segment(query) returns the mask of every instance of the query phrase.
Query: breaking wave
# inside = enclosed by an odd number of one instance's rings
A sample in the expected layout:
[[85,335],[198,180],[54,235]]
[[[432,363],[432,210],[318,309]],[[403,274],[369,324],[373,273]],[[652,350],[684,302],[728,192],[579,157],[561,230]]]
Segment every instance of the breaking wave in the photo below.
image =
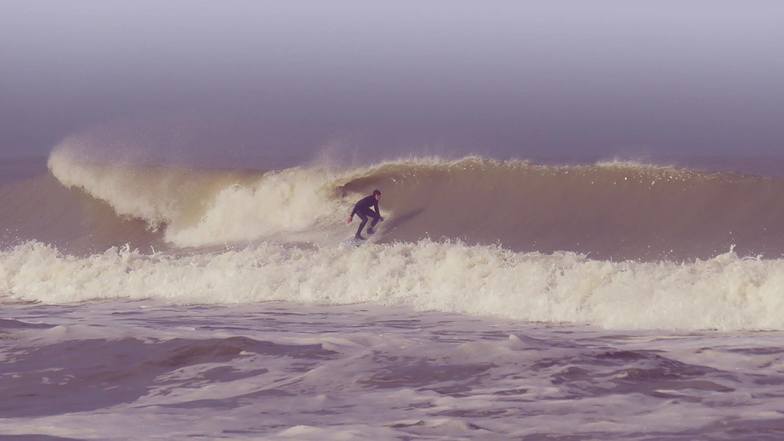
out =
[[150,231],[160,231],[164,242],[176,248],[211,246],[267,240],[336,244],[352,234],[344,222],[353,202],[376,187],[385,190],[381,206],[387,220],[380,227],[380,242],[457,239],[469,244],[499,244],[514,251],[572,251],[608,259],[677,260],[712,257],[734,246],[740,255],[780,256],[784,246],[784,180],[624,162],[566,166],[539,165],[523,161],[497,161],[474,156],[455,160],[416,158],[353,168],[308,166],[266,171],[219,171],[89,162],[62,148],[49,157],[50,172],[62,184],[108,204],[120,218],[144,221]]
[[494,316],[526,321],[585,323],[610,328],[637,329],[784,329],[784,260],[742,259],[731,251],[711,259],[682,264],[671,262],[615,262],[595,260],[573,253],[517,253],[494,246],[469,246],[461,243],[424,241],[381,245],[322,247],[264,243],[236,250],[180,255],[161,253],[149,256],[132,250],[112,248],[101,254],[84,257],[66,256],[51,246],[32,241],[0,253],[0,291],[16,299],[60,303],[106,299],[153,299],[182,304],[228,304],[278,300],[298,303],[341,304],[368,302],[384,305],[401,305],[418,309]]
[[[281,300],[300,303],[341,304],[367,302],[531,321],[585,323],[611,328],[722,329],[784,329],[784,260],[778,258],[784,248],[784,184],[780,179],[623,162],[559,166],[471,157],[459,159],[414,158],[358,167],[305,166],[275,170],[211,170],[92,160],[62,147],[48,158],[48,173],[0,185],[0,201],[6,209],[0,215],[0,298],[58,303],[103,299],[154,299],[177,303],[238,303]],[[385,191],[381,204],[385,219],[374,243],[358,247],[344,243],[354,230],[344,222],[354,201],[374,188]]]

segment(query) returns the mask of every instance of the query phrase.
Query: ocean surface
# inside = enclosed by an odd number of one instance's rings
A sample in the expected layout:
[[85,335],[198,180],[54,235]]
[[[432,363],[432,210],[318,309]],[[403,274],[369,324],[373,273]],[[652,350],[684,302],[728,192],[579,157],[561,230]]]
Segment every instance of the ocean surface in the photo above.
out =
[[[66,139],[47,158],[3,161],[0,175],[0,440],[246,439],[251,440],[470,440],[781,440],[784,436],[784,178],[775,164],[727,160],[661,161],[596,160],[576,163],[479,156],[413,156],[355,163],[317,159],[291,164],[188,164],[95,154]],[[358,246],[350,241],[357,224],[345,225],[352,203],[376,188],[384,190],[381,207],[385,220],[369,242]]]
[[[1,0],[0,5],[0,441],[272,440],[777,441],[784,440],[784,6],[782,0],[536,1],[393,1]],[[358,221],[345,224],[354,202],[380,188],[383,221],[367,243],[352,242]]]

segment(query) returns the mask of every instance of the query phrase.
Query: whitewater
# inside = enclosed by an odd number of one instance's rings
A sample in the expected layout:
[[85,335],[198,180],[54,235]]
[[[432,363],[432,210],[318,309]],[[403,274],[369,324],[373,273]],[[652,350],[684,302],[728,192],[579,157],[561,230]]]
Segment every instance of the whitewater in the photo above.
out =
[[[784,437],[784,417],[777,404],[784,389],[784,258],[784,180],[777,177],[617,160],[583,164],[545,164],[518,159],[413,157],[362,164],[338,164],[320,160],[282,168],[220,168],[126,160],[93,154],[68,138],[45,161],[14,166],[0,180],[0,361],[0,436],[9,439],[431,439],[772,440]],[[383,224],[370,242],[359,246],[349,241],[357,224],[345,225],[353,203],[376,188],[382,189]]]

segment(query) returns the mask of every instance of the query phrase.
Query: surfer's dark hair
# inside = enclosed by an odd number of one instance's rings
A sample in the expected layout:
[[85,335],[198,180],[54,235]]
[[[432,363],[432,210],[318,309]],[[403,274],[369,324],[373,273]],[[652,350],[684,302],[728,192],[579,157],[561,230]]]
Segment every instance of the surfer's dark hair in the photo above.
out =
[[377,189],[373,191],[373,195],[375,196],[376,195],[380,195],[383,193],[379,190]]

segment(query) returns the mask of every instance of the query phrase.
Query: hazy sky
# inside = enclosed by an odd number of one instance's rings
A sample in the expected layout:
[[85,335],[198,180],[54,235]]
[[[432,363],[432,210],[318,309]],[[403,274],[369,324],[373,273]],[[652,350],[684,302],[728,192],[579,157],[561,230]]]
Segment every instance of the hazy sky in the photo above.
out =
[[0,156],[41,155],[66,136],[112,126],[123,143],[179,154],[223,155],[239,158],[261,155],[298,155],[323,149],[341,149],[369,156],[392,156],[407,152],[451,153],[482,152],[495,156],[588,158],[596,156],[765,155],[784,157],[784,1],[681,0],[403,1],[81,0],[0,0]]

